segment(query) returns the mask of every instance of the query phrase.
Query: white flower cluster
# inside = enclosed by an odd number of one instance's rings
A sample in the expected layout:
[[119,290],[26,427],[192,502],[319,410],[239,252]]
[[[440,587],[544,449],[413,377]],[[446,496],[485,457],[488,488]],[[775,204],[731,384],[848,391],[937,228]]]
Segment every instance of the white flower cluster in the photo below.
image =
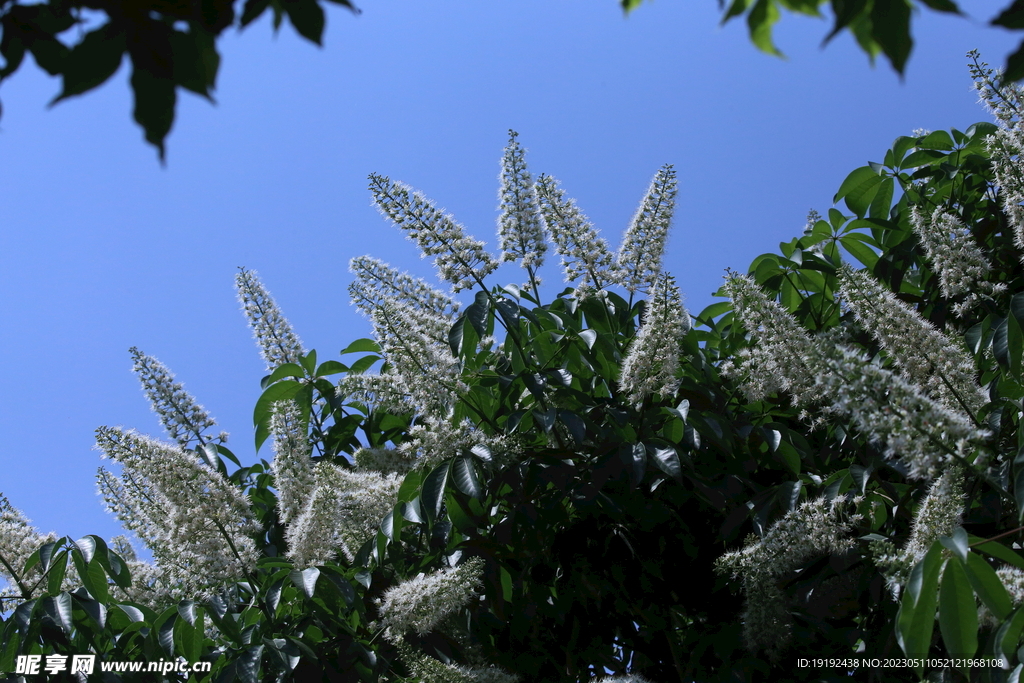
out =
[[974,363],[966,350],[957,345],[867,273],[844,266],[839,270],[840,296],[866,331],[870,333],[900,370],[905,378],[953,411],[974,414],[989,401],[976,381]]
[[909,477],[916,479],[932,479],[951,463],[968,458],[972,442],[986,439],[987,433],[974,427],[962,412],[953,410],[926,395],[921,388],[884,368],[861,353],[841,346],[825,337],[811,338],[777,302],[769,299],[749,277],[732,275],[725,284],[741,324],[759,341],[746,355],[742,369],[746,377],[745,391],[755,399],[777,390],[789,391],[798,405],[814,402],[823,403],[829,412],[845,416],[871,440],[885,445],[889,457],[898,457],[907,465]]
[[8,499],[0,493],[0,575],[8,580],[8,585],[1,591],[0,595],[21,595],[21,589],[16,585],[19,581],[29,590],[41,577],[41,569],[38,564],[27,576],[24,571],[25,563],[43,544],[57,540],[55,533],[40,534],[21,511],[11,505]]
[[555,179],[547,175],[541,175],[536,183],[542,219],[555,244],[556,251],[561,257],[561,263],[565,273],[566,282],[577,283],[576,297],[580,297],[592,290],[599,291],[618,281],[618,274],[613,256],[609,250],[607,242],[598,236],[597,231],[577,207],[574,200],[564,198],[564,191],[558,187]]
[[999,130],[987,139],[987,147],[995,177],[1002,199],[1003,209],[1014,231],[1014,241],[1018,248],[1024,252],[1024,171],[1021,166],[1021,155],[1024,150],[1024,132],[1021,128],[1024,111],[1024,92],[1018,84],[1002,82],[1001,74],[978,60],[977,53],[972,51],[969,55],[974,61],[969,66],[980,100],[994,116]]
[[129,350],[133,360],[133,371],[140,380],[144,392],[158,418],[171,437],[181,446],[187,448],[195,439],[201,446],[207,439],[202,432],[216,424],[202,406],[198,404],[192,396],[185,391],[182,384],[174,381],[174,377],[167,367],[154,357],[144,354],[135,346]]
[[287,525],[298,516],[314,488],[315,482],[310,446],[307,433],[307,427],[300,418],[298,407],[294,401],[278,401],[273,407],[270,426],[270,431],[273,436],[273,448],[275,455],[271,468],[274,479],[274,486],[277,491],[279,517],[282,523]]
[[904,547],[898,551],[890,541],[880,541],[873,544],[874,562],[886,577],[893,594],[897,596],[909,577],[911,570],[925,555],[933,543],[942,536],[949,536],[960,525],[964,507],[964,470],[959,466],[951,466],[932,483],[927,494],[921,501],[914,511],[911,535]]
[[987,148],[990,154],[990,160],[1002,200],[1003,209],[1014,231],[1014,241],[1019,250],[1024,250],[1024,172],[1021,167],[1022,152],[1024,154],[1024,134],[1019,128],[1019,122],[1012,128],[1002,128],[987,139]]
[[409,455],[394,448],[379,448],[359,448],[353,454],[353,461],[358,469],[378,471],[384,474],[404,474],[411,470],[417,463]]
[[458,310],[458,302],[420,278],[401,272],[378,259],[369,256],[355,257],[350,262],[350,270],[355,277],[349,288],[352,303],[368,316],[387,301],[394,301],[414,309],[430,313],[442,318],[451,319]]
[[662,260],[673,212],[677,190],[676,174],[671,165],[666,165],[657,172],[623,239],[623,243],[617,256],[617,265],[620,276],[620,284],[632,293],[639,291],[647,293],[654,284],[662,269]]
[[387,590],[378,602],[385,637],[392,642],[400,642],[407,631],[414,631],[421,635],[429,633],[445,618],[467,605],[481,587],[483,562],[478,558],[472,558],[457,566],[437,571],[427,575],[421,574],[414,578],[406,580]]
[[347,470],[329,463],[320,463],[315,470],[315,487],[298,516],[285,532],[289,550],[287,556],[299,567],[321,565],[335,558],[339,551],[352,563],[359,548],[376,533],[382,519],[393,508],[402,480],[395,474],[386,476],[372,471],[367,472]]
[[650,299],[640,328],[632,342],[621,366],[620,389],[635,404],[640,404],[647,396],[656,393],[666,397],[674,394],[679,382],[676,376],[680,366],[681,342],[691,326],[689,314],[682,305],[680,294],[672,276],[661,274]]
[[1005,290],[1005,284],[989,282],[985,280],[991,269],[991,265],[969,231],[958,216],[950,213],[943,207],[936,208],[929,218],[919,207],[913,207],[911,215],[911,223],[927,256],[939,278],[941,295],[947,299],[965,295],[965,299],[954,306],[954,313],[960,316],[981,299],[980,292],[991,296]]
[[398,649],[411,672],[413,680],[419,683],[518,683],[519,677],[492,666],[488,667],[470,667],[444,663],[436,659],[422,654],[403,644],[399,644]]
[[743,617],[745,639],[752,650],[764,649],[774,656],[786,646],[791,636],[792,620],[785,597],[777,584],[780,578],[817,556],[842,554],[854,547],[855,541],[846,535],[860,520],[860,516],[847,512],[847,507],[860,501],[841,496],[831,500],[824,497],[805,502],[776,521],[760,539],[750,543],[741,550],[725,554],[716,561],[716,572],[742,578],[747,603]]
[[403,305],[394,300],[386,300],[371,313],[374,335],[390,368],[381,377],[391,377],[394,383],[392,393],[405,395],[407,404],[423,415],[447,416],[458,396],[467,390],[461,379],[461,363],[452,353],[447,341],[449,321],[438,316]]
[[812,355],[813,343],[809,334],[776,302],[770,299],[751,277],[732,273],[726,278],[724,289],[732,301],[736,317],[742,327],[758,341],[739,355],[743,361],[741,369],[727,363],[722,369],[727,375],[742,377],[742,388],[750,400],[756,401],[776,392],[788,392],[796,405],[806,404],[820,397],[820,393],[815,384],[813,371],[809,368],[807,359]]
[[1020,121],[1024,112],[1024,94],[1017,84],[1003,82],[999,71],[991,69],[988,64],[979,61],[977,51],[972,51],[967,54],[972,60],[968,67],[973,80],[973,85],[979,96],[979,100],[993,115],[1000,126],[1010,128]]
[[272,371],[281,365],[288,363],[298,363],[305,352],[299,339],[294,333],[290,324],[283,316],[272,298],[259,279],[255,271],[242,270],[236,276],[236,286],[241,304],[268,370]]
[[985,439],[988,433],[977,429],[960,412],[954,412],[927,396],[918,388],[877,364],[863,354],[842,347],[818,345],[816,365],[818,383],[822,394],[829,397],[829,408],[834,412],[848,417],[855,427],[875,442],[884,444],[887,456],[898,458],[906,465],[910,479],[928,480],[933,478],[952,464],[966,460],[971,454],[971,443]]
[[531,273],[542,265],[547,246],[543,223],[540,215],[537,193],[526,166],[524,150],[517,140],[518,134],[510,130],[510,139],[502,157],[500,175],[498,232],[501,261],[517,261]]
[[255,564],[257,555],[252,535],[256,529],[247,500],[241,490],[190,452],[117,428],[102,427],[97,430],[97,447],[106,456],[122,465],[120,480],[101,466],[98,478],[100,492],[110,510],[150,548],[170,583],[180,584],[183,590],[201,593],[219,584],[245,575]]
[[595,683],[651,683],[645,678],[636,674],[626,674],[624,675],[608,676],[595,679]]
[[422,195],[403,183],[395,182],[384,176],[370,174],[370,188],[374,198],[374,203],[384,216],[405,232],[410,239],[416,242],[424,256],[433,256],[441,279],[451,284],[456,292],[473,287],[498,267],[498,263],[484,248],[484,244],[465,235],[464,228]]
[[409,430],[407,438],[397,447],[397,451],[405,460],[414,461],[421,466],[432,467],[446,459],[472,451],[476,447],[485,447],[493,459],[502,461],[509,455],[510,443],[503,435],[491,436],[476,428],[468,419],[453,425],[450,419],[426,416]]
[[119,599],[144,605],[154,609],[160,609],[169,603],[188,597],[181,592],[180,588],[167,583],[162,569],[153,563],[139,560],[136,551],[127,537],[122,534],[111,539],[110,548],[126,562],[131,578],[131,585],[125,588],[115,585],[110,586],[112,594]]

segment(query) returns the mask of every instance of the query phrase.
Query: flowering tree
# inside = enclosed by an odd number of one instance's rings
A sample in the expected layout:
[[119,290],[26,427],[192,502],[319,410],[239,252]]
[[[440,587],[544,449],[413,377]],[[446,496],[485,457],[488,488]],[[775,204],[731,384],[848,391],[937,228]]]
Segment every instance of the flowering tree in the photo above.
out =
[[[826,220],[813,213],[803,234],[725,279],[721,301],[692,319],[661,260],[678,186],[671,165],[659,169],[615,252],[552,177],[531,175],[514,132],[502,159],[498,257],[417,191],[381,175],[369,177],[379,211],[430,256],[453,293],[472,292],[469,303],[369,256],[352,259],[352,300],[373,324],[373,339],[357,340],[342,352],[356,361],[323,361],[303,347],[253,271],[238,273],[239,294],[269,371],[254,413],[257,450],[270,443],[274,458],[243,467],[206,412],[157,360],[133,348],[134,369],[173,444],[112,427],[97,430],[97,447],[120,467],[99,470],[103,500],[154,559],[142,561],[127,540],[44,538],[4,499],[0,511],[0,568],[9,581],[0,668],[11,672],[17,655],[95,653],[103,660],[187,659],[212,662],[209,674],[164,674],[168,680],[554,681],[905,680],[914,673],[934,679],[1015,680],[1024,668],[1017,650],[1024,624],[1024,560],[1019,550],[1024,491],[1019,452],[1024,342],[1021,97],[974,57],[971,73],[998,123],[898,138],[881,163],[854,170],[842,185]],[[568,288],[547,298],[538,276],[551,249],[560,257]],[[500,260],[522,265],[526,282],[499,287],[488,283]],[[905,668],[858,666],[861,658],[906,659]],[[796,667],[801,656],[830,659],[828,666]]]

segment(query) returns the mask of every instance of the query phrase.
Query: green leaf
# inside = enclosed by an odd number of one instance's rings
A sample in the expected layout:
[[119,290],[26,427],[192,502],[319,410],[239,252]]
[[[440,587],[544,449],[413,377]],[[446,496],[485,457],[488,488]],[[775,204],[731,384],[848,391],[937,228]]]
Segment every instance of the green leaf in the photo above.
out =
[[839,242],[845,250],[849,252],[852,256],[869,269],[874,269],[880,255],[864,242],[872,242],[870,236],[862,233],[848,233],[839,239]]
[[900,169],[909,169],[932,165],[947,157],[947,155],[939,151],[927,149],[919,149],[905,158]]
[[106,620],[107,612],[106,605],[99,601],[88,598],[76,593],[71,594],[76,605],[80,608],[97,624],[100,629],[106,628]]
[[243,9],[242,15],[240,19],[240,23],[243,28],[259,17],[271,4],[271,0],[246,0]]
[[918,144],[919,148],[947,151],[952,151],[955,147],[954,142],[949,133],[943,130],[939,130],[931,133],[924,137]]
[[844,198],[847,207],[852,211],[860,218],[864,218],[884,178],[883,176],[879,175],[872,168],[872,175],[866,178],[859,184],[848,192]]
[[634,488],[641,483],[646,472],[647,462],[647,454],[645,445],[642,443],[637,443],[625,447],[631,451],[631,484]]
[[[906,655],[913,658],[925,658],[929,652],[934,625],[939,574],[942,566],[942,545],[935,541],[929,549],[924,558],[914,566],[904,592],[897,618],[896,639]],[[918,674],[923,675],[923,667],[917,667]]]
[[489,311],[489,302],[486,292],[478,291],[476,294],[474,303],[467,307],[464,315],[481,338],[487,334],[487,318]]
[[1011,661],[1013,653],[1016,651],[1024,624],[1024,607],[1020,607],[1015,610],[1009,618],[1004,621],[1000,626],[996,633],[994,642],[995,646],[996,654],[1002,657],[1007,663]]
[[968,538],[966,533],[962,527],[957,527],[951,536],[944,536],[939,538],[940,543],[946,548],[952,551],[962,561],[966,561],[968,552]]
[[220,63],[220,57],[216,49],[214,35],[193,24],[188,32],[176,31],[171,32],[170,40],[173,53],[173,67],[175,83],[191,91],[212,101],[211,91],[214,86]]
[[158,631],[158,641],[164,652],[168,658],[174,658],[174,626],[178,619],[178,615],[174,609],[176,608],[170,608],[161,616],[165,619],[159,624]]
[[268,386],[286,377],[298,378],[302,378],[306,376],[306,371],[299,365],[295,363],[286,363],[277,367],[265,380]]
[[465,456],[460,456],[455,458],[452,464],[452,475],[456,484],[460,491],[473,498],[480,499],[483,494],[483,489],[477,476],[472,460]]
[[[833,203],[837,203],[846,197],[858,187],[867,182],[879,182],[871,180],[879,177],[878,173],[870,166],[862,166],[851,172],[844,180],[833,199]],[[831,214],[836,211],[832,208],[829,213],[835,228],[835,219]],[[840,213],[840,224],[844,222]]]
[[173,70],[173,55],[169,38],[169,27],[151,20],[128,47],[133,66],[130,82],[134,95],[133,118],[143,128],[145,140],[157,148],[161,162],[165,157],[164,141],[172,126],[175,116],[176,92]]
[[349,374],[355,375],[362,374],[373,366],[377,362],[381,360],[381,357],[374,355],[368,355],[360,358],[352,364],[349,370]]
[[586,329],[579,332],[579,336],[586,344],[589,349],[593,349],[598,337],[598,333],[592,329]]
[[991,25],[996,26],[1000,26],[1011,29],[1024,29],[1024,0],[1013,0],[1009,6],[1003,9],[999,15],[990,21]]
[[894,179],[890,176],[883,176],[868,210],[868,214],[871,218],[884,219],[888,219],[894,191]]
[[253,420],[256,427],[256,446],[257,452],[269,435],[269,426],[274,402],[294,399],[303,388],[304,384],[291,380],[277,382],[269,386],[263,393],[258,400],[254,411]]
[[343,355],[351,353],[358,353],[362,352],[367,353],[380,353],[381,350],[377,342],[372,339],[365,338],[361,338],[352,342],[344,349],[340,351],[340,355]]
[[61,72],[63,88],[60,94],[50,102],[50,106],[66,98],[84,93],[106,82],[120,67],[127,45],[123,29],[110,22],[86,34],[82,40],[71,49]]
[[348,366],[335,360],[329,360],[320,364],[315,373],[317,377],[324,377],[348,372]]
[[911,6],[907,0],[874,0],[871,11],[872,36],[880,46],[894,68],[898,73],[902,74],[913,45],[910,29]]
[[780,19],[780,13],[774,0],[757,0],[747,16],[750,37],[755,46],[767,53],[778,56],[783,54],[773,45],[772,34],[773,25]]
[[322,36],[325,23],[325,17],[323,9],[316,0],[282,0],[282,5],[287,14],[290,21],[299,34],[317,45],[321,45]]
[[1010,370],[1016,378],[1021,379],[1022,358],[1024,354],[1024,292],[1013,295],[1011,299],[1007,321],[1006,339],[1007,347],[1007,360]]
[[967,555],[966,569],[968,578],[975,592],[982,601],[997,618],[1001,620],[1007,618],[1012,609],[1011,601],[1007,592],[995,571],[982,557],[975,553],[971,553]]
[[236,661],[235,672],[239,679],[244,683],[259,683],[259,676],[260,666],[264,645],[258,645],[249,647]]
[[675,448],[669,447],[664,448],[653,446],[647,446],[649,455],[653,461],[654,465],[663,472],[670,476],[678,482],[682,483],[682,479],[681,466],[678,454]]
[[308,598],[312,598],[314,594],[317,582],[320,576],[320,570],[315,567],[310,567],[300,571],[298,570],[292,570],[289,574],[290,579],[296,587],[303,591]]
[[995,325],[992,342],[993,353],[998,363],[1005,368],[1009,368],[1010,361],[1008,343],[1008,325],[1006,319],[1002,319]]
[[420,496],[421,506],[431,519],[436,519],[440,513],[444,497],[444,490],[446,485],[451,462],[447,460],[435,467],[424,480]]
[[[977,609],[973,592],[964,569],[963,563],[957,556],[948,560],[942,577],[939,601],[939,615],[940,629],[947,652],[951,657],[973,658],[978,646],[977,632],[978,628]],[[963,672],[969,676],[969,672],[965,666]]]
[[1023,570],[1024,568],[1024,558],[1009,548],[994,541],[981,542],[985,540],[975,536],[969,536],[970,543],[972,548],[1004,561]]
[[454,356],[460,357],[462,352],[464,340],[464,329],[466,318],[465,312],[458,318],[449,330],[448,337],[448,342]]

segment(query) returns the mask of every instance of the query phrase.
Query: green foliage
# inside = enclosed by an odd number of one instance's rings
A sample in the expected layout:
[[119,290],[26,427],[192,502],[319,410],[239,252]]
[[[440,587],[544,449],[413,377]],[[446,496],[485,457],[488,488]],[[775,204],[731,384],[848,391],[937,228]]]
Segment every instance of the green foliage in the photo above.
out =
[[[207,444],[193,452],[246,493],[257,521],[258,563],[246,576],[201,596],[177,596],[152,606],[125,598],[145,571],[94,538],[49,542],[27,561],[15,596],[3,625],[0,665],[8,668],[18,654],[95,652],[105,659],[182,658],[212,662],[210,674],[192,674],[195,681],[356,680],[438,680],[492,680],[472,672],[491,664],[530,681],[581,683],[608,672],[660,681],[899,681],[940,674],[931,663],[947,657],[985,659],[982,667],[953,663],[943,675],[974,681],[1015,681],[1023,671],[1024,591],[1021,522],[1024,517],[1023,433],[1024,269],[991,167],[989,139],[996,127],[979,123],[967,129],[897,138],[880,162],[856,169],[843,182],[826,217],[813,216],[803,234],[756,258],[747,270],[758,287],[812,340],[858,351],[904,383],[914,381],[895,352],[838,297],[851,267],[870,276],[972,362],[984,395],[978,410],[962,395],[963,411],[986,435],[955,450],[923,425],[920,435],[946,454],[941,478],[922,481],[878,433],[823,397],[799,406],[785,390],[751,392],[743,374],[766,332],[744,330],[732,302],[717,302],[695,318],[699,325],[679,342],[678,389],[634,401],[620,385],[622,364],[651,313],[647,304],[608,290],[577,297],[572,287],[544,303],[533,288],[479,286],[472,303],[446,325],[448,349],[458,362],[454,405],[443,423],[477,435],[410,463],[389,510],[360,546],[312,568],[288,560],[289,530],[278,518],[278,485],[266,460],[244,468],[224,445]],[[351,458],[357,449],[408,446],[439,425],[408,407],[339,390],[387,357],[387,344],[363,339],[344,349],[357,360],[320,362],[313,350],[272,370],[254,412],[257,450],[268,440],[277,401],[292,401],[309,438],[312,462],[358,471]],[[422,632],[385,633],[382,600],[393,588],[461,566],[468,560],[483,568],[477,597]],[[969,289],[952,287],[918,228],[937,208],[958,219],[954,237],[983,254],[991,266]],[[919,658],[909,668],[793,667],[795,656],[837,660]],[[818,509],[838,516],[835,529],[801,527],[798,520]],[[839,551],[824,551],[809,538],[819,532]]]
[[[911,18],[922,6],[933,11],[964,16],[958,5],[950,0],[921,0],[920,4],[912,0],[728,0],[719,0],[719,5],[723,10],[722,24],[745,15],[751,41],[759,50],[781,57],[782,53],[773,42],[773,29],[784,11],[814,17],[822,17],[831,14],[832,27],[824,39],[825,45],[844,30],[849,31],[872,62],[878,54],[883,54],[897,73],[902,75],[913,47],[911,32]],[[1014,0],[987,23],[992,26],[1013,30],[1024,30],[1024,3]],[[1024,80],[1024,40],[1015,52],[1009,56],[1003,69],[1005,79],[1010,82]],[[640,6],[644,0],[620,0],[621,8],[628,13]]]
[[[324,11],[318,0],[246,0],[238,12],[234,0],[203,0],[199,2],[175,2],[171,0],[136,0],[115,4],[50,0],[38,4],[7,0],[0,2],[0,54],[4,62],[0,72],[0,81],[15,73],[28,53],[48,74],[62,78],[62,90],[51,104],[88,91],[107,81],[119,68],[126,54],[132,63],[131,85],[135,103],[133,117],[143,130],[146,140],[158,149],[161,160],[165,154],[164,140],[173,125],[178,89],[183,88],[211,100],[221,59],[215,42],[228,26],[243,28],[271,9],[276,30],[286,16],[299,34],[319,46],[324,28]],[[104,16],[99,26],[83,34],[79,40],[69,42],[69,31],[85,22],[84,14],[97,11]],[[357,12],[350,0],[329,0]]]

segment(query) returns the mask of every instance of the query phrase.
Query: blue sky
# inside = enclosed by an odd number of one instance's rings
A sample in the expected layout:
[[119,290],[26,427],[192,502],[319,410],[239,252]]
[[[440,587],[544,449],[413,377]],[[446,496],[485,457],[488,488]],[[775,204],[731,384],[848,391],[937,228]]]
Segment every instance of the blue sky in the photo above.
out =
[[[1018,37],[983,27],[1003,2],[974,2],[974,21],[924,13],[915,23],[916,46],[903,81],[882,62],[872,69],[847,35],[820,51],[825,21],[784,16],[776,35],[787,61],[763,55],[752,47],[740,22],[720,29],[715,1],[654,0],[625,19],[614,0],[510,0],[433,2],[364,0],[362,16],[332,8],[322,50],[302,40],[286,25],[275,38],[268,20],[224,37],[216,106],[183,93],[164,168],[133,122],[125,67],[100,90],[46,109],[60,85],[29,64],[0,90],[0,191],[4,194],[0,243],[0,447],[0,490],[44,531],[111,536],[120,531],[95,494],[94,428],[122,424],[159,437],[162,433],[130,370],[129,346],[160,358],[232,436],[229,444],[244,461],[253,461],[251,413],[264,369],[232,291],[237,266],[257,269],[307,347],[328,358],[370,329],[347,302],[348,259],[368,253],[427,278],[432,268],[370,205],[366,175],[381,172],[423,191],[494,249],[498,165],[509,127],[518,131],[532,172],[553,174],[615,246],[657,168],[675,163],[681,188],[666,260],[695,313],[711,302],[725,268],[745,269],[753,257],[800,233],[808,208],[824,212],[848,171],[882,156],[894,138],[918,128],[964,128],[987,117],[970,90],[964,54],[974,47],[992,64],[1001,64]],[[495,281],[520,282],[522,274],[506,267]],[[550,284],[562,276],[552,262],[544,274]]]

